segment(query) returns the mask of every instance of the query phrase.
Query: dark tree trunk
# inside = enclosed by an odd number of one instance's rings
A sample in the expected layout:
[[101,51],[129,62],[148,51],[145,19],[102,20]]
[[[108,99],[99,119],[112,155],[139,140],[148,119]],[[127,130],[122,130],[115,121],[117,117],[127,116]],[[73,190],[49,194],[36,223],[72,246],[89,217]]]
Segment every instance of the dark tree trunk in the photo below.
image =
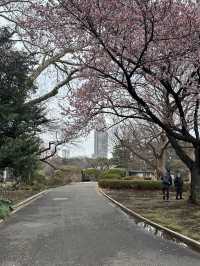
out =
[[166,149],[164,149],[159,155],[156,159],[156,168],[157,178],[158,180],[162,177],[165,172],[166,164]]
[[200,204],[200,144],[193,144],[194,150],[194,156],[193,160],[190,156],[189,157],[186,153],[181,147],[177,141],[177,140],[172,137],[169,135],[168,137],[177,154],[179,157],[185,164],[190,170],[191,176],[191,189],[190,198],[191,202],[198,204]]
[[200,146],[199,146],[195,148],[195,161],[191,169],[191,193],[190,198],[193,203],[197,203],[200,204]]

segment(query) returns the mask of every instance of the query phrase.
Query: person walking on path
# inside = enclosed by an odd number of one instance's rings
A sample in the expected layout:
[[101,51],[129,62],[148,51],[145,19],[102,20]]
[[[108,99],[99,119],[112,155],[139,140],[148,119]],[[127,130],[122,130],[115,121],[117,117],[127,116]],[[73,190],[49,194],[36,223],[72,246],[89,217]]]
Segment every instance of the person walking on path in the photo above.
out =
[[166,169],[166,170],[165,174],[161,177],[162,183],[163,201],[164,199],[169,200],[169,191],[170,187],[172,184],[172,178],[170,173],[170,169]]
[[181,199],[182,199],[183,184],[183,180],[179,171],[176,175],[175,180],[174,178],[174,182],[176,193],[176,200]]

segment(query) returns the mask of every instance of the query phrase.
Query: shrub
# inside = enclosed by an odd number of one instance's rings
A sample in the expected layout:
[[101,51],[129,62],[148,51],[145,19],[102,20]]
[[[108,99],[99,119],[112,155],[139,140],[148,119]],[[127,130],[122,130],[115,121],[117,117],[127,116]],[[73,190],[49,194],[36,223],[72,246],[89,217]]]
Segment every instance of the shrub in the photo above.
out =
[[55,175],[51,177],[48,178],[47,183],[46,183],[48,187],[51,187],[62,186],[70,183],[71,181],[70,177],[66,174],[66,170],[60,169],[62,170],[59,170],[55,171]]
[[118,189],[136,189],[151,190],[155,190],[161,189],[161,185],[160,182],[156,181],[151,181],[133,180],[107,180],[103,179],[105,180],[100,180],[99,183],[98,183],[101,188]]
[[125,169],[115,168],[111,169],[110,169],[102,174],[101,177],[103,179],[121,179],[126,176],[126,173]]
[[45,175],[38,173],[35,177],[33,182],[37,181],[35,182],[46,185],[47,182],[46,177]]
[[103,179],[112,179],[117,180],[115,179],[120,180],[123,178],[120,176],[121,175],[111,173],[105,173],[100,177]]
[[100,176],[102,172],[101,171],[101,170],[94,168],[86,168],[88,169],[84,169],[83,172],[83,178],[85,181],[95,179],[97,180]]
[[44,184],[35,182],[31,187],[33,191],[41,191],[46,189],[46,186]]
[[[26,191],[32,190],[32,186],[30,185],[20,184],[17,188],[17,189],[22,190],[28,190]],[[34,185],[34,184],[33,183],[33,185]]]
[[[162,185],[160,181],[152,181],[146,180],[148,181],[142,180],[111,180],[101,179],[103,180],[99,180],[98,184],[100,188],[115,189],[126,189],[145,190],[160,190],[162,189]],[[189,186],[188,184],[184,184],[184,191],[188,191],[189,190]],[[174,187],[173,188],[174,190]]]
[[144,180],[144,177],[142,176],[126,176],[122,179],[125,180]]
[[9,214],[12,209],[12,202],[4,200],[0,200],[0,219],[5,219]]

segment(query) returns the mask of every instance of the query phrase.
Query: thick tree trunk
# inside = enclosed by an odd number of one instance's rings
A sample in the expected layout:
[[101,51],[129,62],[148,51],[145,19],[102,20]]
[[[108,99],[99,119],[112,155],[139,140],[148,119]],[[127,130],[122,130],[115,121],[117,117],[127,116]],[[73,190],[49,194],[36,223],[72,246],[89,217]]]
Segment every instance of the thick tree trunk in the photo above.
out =
[[190,198],[193,203],[197,203],[200,204],[200,165],[196,165],[195,163],[195,165],[191,170],[191,193]]
[[196,147],[198,148],[195,148],[195,161],[192,168],[191,169],[191,193],[190,198],[193,203],[197,203],[200,204],[200,147]]
[[165,171],[166,163],[166,151],[164,151],[164,153],[163,151],[161,155],[160,153],[160,157],[159,155],[156,161],[156,169],[157,179],[159,180],[163,175]]
[[166,164],[166,157],[167,157],[166,153],[167,149],[168,141],[167,137],[165,133],[163,133],[160,139],[160,149],[157,154],[159,155],[157,156],[156,157],[156,171],[157,179],[158,181],[165,172]]

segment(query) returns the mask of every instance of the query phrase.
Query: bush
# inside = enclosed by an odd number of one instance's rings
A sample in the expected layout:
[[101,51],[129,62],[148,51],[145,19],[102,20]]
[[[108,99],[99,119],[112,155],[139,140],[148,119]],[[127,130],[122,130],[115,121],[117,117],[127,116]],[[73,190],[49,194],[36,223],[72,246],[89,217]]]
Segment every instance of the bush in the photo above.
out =
[[63,169],[55,171],[55,175],[53,177],[49,177],[46,184],[47,184],[48,188],[49,187],[63,186],[69,184],[71,181],[70,177],[67,175],[66,170],[66,169],[64,170]]
[[46,186],[43,184],[35,182],[31,187],[33,191],[41,191],[46,189]]
[[[100,188],[115,189],[126,189],[145,190],[160,190],[162,189],[162,185],[160,181],[152,181],[146,180],[148,181],[140,180],[110,180],[102,179],[104,180],[99,180],[98,184]],[[184,184],[184,191],[188,191],[190,186],[188,185],[190,184]],[[174,187],[173,188],[174,190]]]
[[4,200],[0,200],[0,219],[5,219],[9,214],[12,209],[12,202]]
[[126,172],[125,169],[115,168],[111,169],[110,169],[102,174],[101,177],[103,179],[124,179],[122,178],[126,176]]
[[[144,180],[144,177],[142,176],[126,176],[122,179],[125,180]],[[150,180],[150,179],[149,178],[149,180]]]
[[46,176],[44,174],[38,173],[35,177],[33,183],[35,182],[46,185],[47,181]]
[[115,179],[120,180],[123,178],[120,176],[121,175],[111,173],[104,173],[101,178],[104,179],[112,179],[117,180]]
[[[29,191],[32,190],[32,186],[30,185],[21,184],[17,186],[16,190],[25,190]],[[33,185],[34,185],[34,184],[33,183]]]
[[118,189],[130,189],[155,190],[161,189],[161,183],[158,181],[151,181],[133,180],[109,180],[103,179],[105,180],[100,180],[99,183],[98,183],[101,188]]
[[100,176],[102,172],[101,171],[101,170],[94,168],[86,168],[88,169],[84,169],[83,172],[83,177],[82,175],[83,181],[87,181],[95,179],[95,180],[99,179]]

